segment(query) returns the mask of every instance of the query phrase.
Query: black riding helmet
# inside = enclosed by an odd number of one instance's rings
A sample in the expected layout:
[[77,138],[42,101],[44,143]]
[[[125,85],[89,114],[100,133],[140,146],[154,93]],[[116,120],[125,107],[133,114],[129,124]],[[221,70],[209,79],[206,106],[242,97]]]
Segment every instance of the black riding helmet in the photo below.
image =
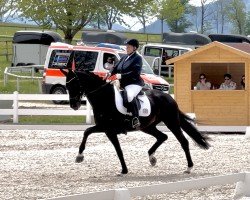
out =
[[127,39],[129,40],[125,41],[125,45],[130,45],[136,47],[137,50],[139,46],[139,41],[136,39]]

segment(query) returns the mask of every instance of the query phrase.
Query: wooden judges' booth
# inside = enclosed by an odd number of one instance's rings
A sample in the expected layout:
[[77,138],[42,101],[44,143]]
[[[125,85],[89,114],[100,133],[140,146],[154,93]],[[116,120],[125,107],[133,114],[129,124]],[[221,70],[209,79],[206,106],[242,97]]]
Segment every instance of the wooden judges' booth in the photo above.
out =
[[[213,42],[195,50],[174,58],[167,61],[167,64],[174,63],[174,92],[175,98],[181,110],[187,113],[195,113],[199,124],[200,121],[204,125],[220,125],[241,126],[250,125],[250,89],[249,85],[250,81],[250,44],[244,43],[227,43]],[[232,79],[237,85],[237,90],[222,90],[218,89],[221,83],[224,82],[224,73],[228,73],[232,75]],[[212,85],[211,90],[194,90],[194,87],[199,80],[199,75],[202,73],[206,74],[207,79]],[[241,84],[240,85],[242,75],[245,75],[246,79],[245,89],[242,89]]]

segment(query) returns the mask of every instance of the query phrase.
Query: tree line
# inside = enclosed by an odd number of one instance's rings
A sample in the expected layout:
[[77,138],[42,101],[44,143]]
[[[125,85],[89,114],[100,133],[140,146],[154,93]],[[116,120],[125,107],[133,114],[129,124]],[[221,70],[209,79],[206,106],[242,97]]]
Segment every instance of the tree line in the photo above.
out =
[[225,26],[230,23],[233,28],[232,33],[246,35],[250,34],[250,13],[246,11],[246,6],[243,0],[213,0],[210,4],[208,0],[200,0],[201,6],[197,7],[189,4],[189,0],[112,0],[114,1],[106,0],[0,0],[0,21],[5,21],[14,16],[21,18],[25,18],[33,21],[43,29],[48,29],[53,26],[60,30],[64,33],[64,38],[67,43],[71,43],[76,33],[84,28],[88,24],[98,29],[102,29],[102,27],[107,27],[110,31],[114,23],[118,23],[129,27],[125,16],[129,16],[137,19],[141,24],[145,33],[147,24],[156,17],[162,21],[161,32],[163,32],[163,21],[168,24],[170,31],[180,33],[185,32],[191,27],[195,27],[195,31],[202,34],[206,34],[211,33],[212,25],[216,24],[216,33],[224,33]]

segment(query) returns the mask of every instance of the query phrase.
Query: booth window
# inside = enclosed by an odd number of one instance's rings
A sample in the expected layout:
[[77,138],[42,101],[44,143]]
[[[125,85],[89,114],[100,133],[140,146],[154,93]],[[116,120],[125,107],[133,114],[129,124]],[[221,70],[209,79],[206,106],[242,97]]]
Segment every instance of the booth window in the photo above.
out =
[[192,63],[191,66],[191,90],[196,89],[195,87],[200,77],[198,76],[202,73],[206,75],[206,80],[210,82],[211,84],[211,89],[219,89],[221,84],[224,82],[224,74],[230,74],[232,77],[232,81],[236,83],[236,90],[241,90],[245,88],[243,86],[242,88],[241,79],[244,74],[245,76],[245,63]]

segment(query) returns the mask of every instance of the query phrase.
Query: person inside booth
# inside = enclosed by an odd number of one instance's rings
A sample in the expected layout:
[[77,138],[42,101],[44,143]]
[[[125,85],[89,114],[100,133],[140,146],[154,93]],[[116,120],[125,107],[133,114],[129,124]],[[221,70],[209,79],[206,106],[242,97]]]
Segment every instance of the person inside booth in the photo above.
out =
[[199,80],[196,85],[194,89],[197,90],[210,90],[211,87],[211,83],[206,80],[206,75],[203,73],[202,72],[199,76]]
[[245,75],[242,75],[241,80],[240,84],[241,82],[241,89],[243,89],[244,91],[245,87]]
[[232,81],[232,77],[231,74],[226,73],[225,75],[224,73],[224,82],[221,84],[219,89],[222,90],[235,90],[236,88],[236,83]]

